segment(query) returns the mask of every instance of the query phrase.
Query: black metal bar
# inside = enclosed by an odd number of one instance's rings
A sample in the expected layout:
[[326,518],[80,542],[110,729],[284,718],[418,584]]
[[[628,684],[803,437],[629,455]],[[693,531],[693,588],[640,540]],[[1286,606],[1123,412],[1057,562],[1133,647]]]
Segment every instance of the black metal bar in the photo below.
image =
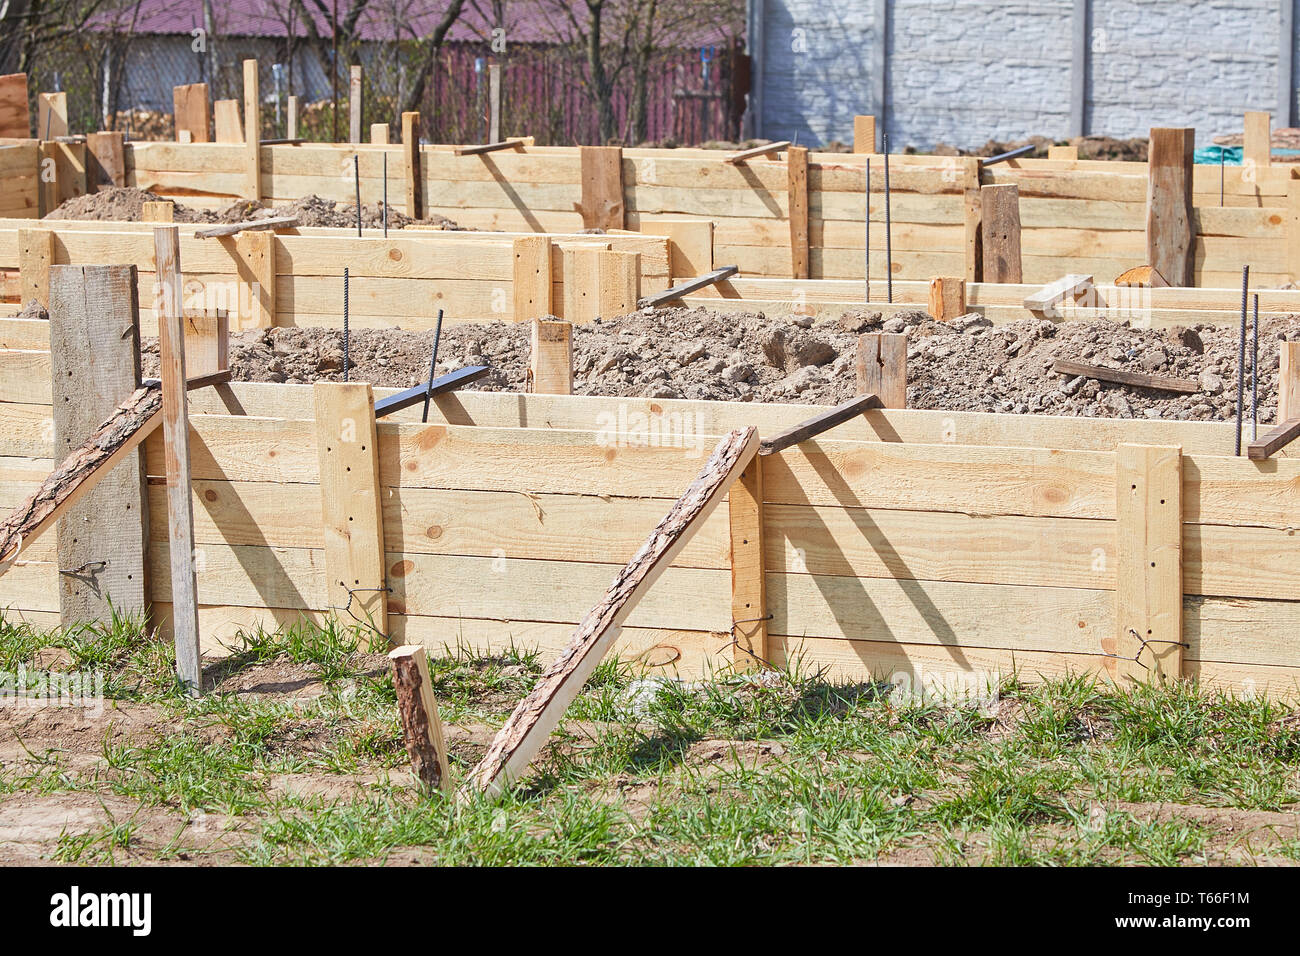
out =
[[866,410],[882,407],[880,399],[874,393],[854,398],[818,415],[806,420],[787,430],[769,439],[765,439],[760,442],[759,455],[769,455],[814,437],[857,416]]
[[[432,388],[434,378],[444,312],[439,308],[435,330],[435,336],[429,369],[428,388]],[[431,396],[427,393],[422,415],[422,422],[427,422],[430,400]]]
[[886,267],[887,301],[892,304],[892,233],[891,210],[891,197],[889,163],[889,148],[888,135],[882,132],[882,146],[884,153],[885,224],[886,228]]
[[739,272],[738,265],[729,265],[714,270],[680,285],[658,293],[641,298],[638,302],[638,308],[654,308],[719,282]]
[[487,375],[492,370],[487,366],[469,366],[447,374],[436,379],[431,383],[422,383],[389,397],[375,402],[375,414],[378,418],[421,403],[430,398],[456,390]]
[[1255,293],[1252,298],[1253,323],[1252,342],[1251,382],[1252,394],[1251,402],[1252,416],[1252,441],[1258,440],[1258,370],[1259,348],[1259,295]]
[[1010,151],[990,157],[981,159],[981,165],[986,166],[1010,160],[1027,154],[1033,152],[1036,148],[1034,144],[1029,144]]
[[354,153],[354,174],[356,205],[356,214],[357,236],[362,238],[362,217],[361,198],[359,180],[359,155]]
[[388,187],[387,164],[387,152],[382,153],[383,173],[383,235],[386,239],[388,235]]
[[1235,451],[1236,456],[1241,456],[1242,446],[1242,434],[1244,406],[1245,346],[1247,315],[1249,272],[1249,265],[1243,266],[1238,361]]

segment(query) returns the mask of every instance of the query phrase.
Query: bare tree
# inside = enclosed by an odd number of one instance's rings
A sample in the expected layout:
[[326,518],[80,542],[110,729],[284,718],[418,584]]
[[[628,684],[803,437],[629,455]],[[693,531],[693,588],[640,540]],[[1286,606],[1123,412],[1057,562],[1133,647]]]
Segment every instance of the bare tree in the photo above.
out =
[[460,16],[464,6],[464,0],[449,0],[434,28],[418,40],[418,50],[415,62],[413,80],[401,102],[401,111],[412,111],[417,110],[424,96],[428,77],[446,37],[452,26]]

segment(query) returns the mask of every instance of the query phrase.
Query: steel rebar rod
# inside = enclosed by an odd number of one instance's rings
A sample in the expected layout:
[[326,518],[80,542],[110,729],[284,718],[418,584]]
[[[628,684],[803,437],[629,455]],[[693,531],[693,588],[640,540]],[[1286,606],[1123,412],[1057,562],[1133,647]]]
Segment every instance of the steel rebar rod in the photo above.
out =
[[1258,370],[1259,348],[1259,295],[1255,293],[1252,297],[1252,347],[1251,380],[1252,395],[1251,399],[1252,419],[1252,441],[1256,441],[1258,437]]
[[439,348],[441,331],[444,313],[443,309],[439,309],[435,329],[435,335],[430,364],[428,384],[428,392],[426,396],[421,421],[427,423],[430,402],[435,375],[435,369]]
[[343,381],[349,381],[350,367],[350,358],[349,351],[350,339],[349,316],[349,270],[346,266],[343,271]]
[[359,154],[354,154],[353,158],[354,162],[354,174],[356,205],[356,215],[357,237],[362,237],[362,220],[361,199],[359,179]]

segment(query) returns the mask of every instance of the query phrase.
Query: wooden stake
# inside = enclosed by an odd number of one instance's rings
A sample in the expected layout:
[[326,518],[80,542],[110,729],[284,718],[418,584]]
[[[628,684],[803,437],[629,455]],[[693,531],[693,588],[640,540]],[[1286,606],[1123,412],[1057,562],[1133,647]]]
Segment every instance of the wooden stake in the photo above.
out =
[[732,663],[735,670],[744,671],[762,667],[768,659],[768,632],[763,530],[762,458],[755,454],[728,492],[730,537],[733,638]]
[[362,66],[353,64],[350,68],[349,97],[349,143],[360,144],[362,141],[363,115],[363,85]]
[[963,157],[958,160],[960,164],[960,177],[964,200],[963,212],[965,280],[970,283],[981,281],[983,276],[982,253],[982,227],[983,205],[980,181],[982,167],[978,157]]
[[1271,166],[1271,114],[1263,111],[1247,111],[1244,115],[1244,134],[1243,159],[1245,164],[1259,168]]
[[54,234],[52,230],[32,228],[18,230],[18,260],[21,290],[20,299],[23,306],[35,301],[47,309],[50,305],[50,272],[54,254]]
[[69,132],[67,100],[67,92],[56,92],[52,93],[41,93],[38,97],[38,124],[35,137],[40,140],[48,141],[67,136]]
[[640,254],[635,252],[622,252],[610,250],[600,250],[596,253],[597,271],[597,315],[607,319],[634,312],[639,308],[640,294]]
[[217,100],[214,104],[214,125],[216,142],[231,144],[244,142],[244,131],[240,113],[239,101],[233,99]]
[[1279,368],[1278,403],[1276,421],[1280,422],[1300,418],[1300,341],[1285,341],[1280,343]]
[[950,321],[966,313],[965,279],[953,277],[934,277],[929,280],[929,295],[928,312],[937,321]]
[[218,239],[222,244],[233,243],[235,254],[242,263],[239,279],[241,300],[238,327],[242,329],[257,328],[269,328],[275,325],[277,303],[276,292],[276,237],[272,231],[242,231],[237,236]]
[[124,132],[108,131],[87,134],[87,164],[88,190],[95,192],[100,184],[125,187]]
[[513,239],[514,266],[513,271],[513,321],[545,318],[553,313],[552,244],[548,236],[527,236]]
[[260,146],[261,132],[258,63],[257,59],[245,59],[243,63],[244,85],[244,137],[246,154],[247,198],[260,201],[262,194],[262,183],[260,159]]
[[1194,130],[1189,128],[1152,128],[1150,133],[1148,173],[1147,240],[1147,263],[1153,267],[1173,286],[1189,286],[1193,284],[1194,248],[1192,231]]
[[532,322],[530,372],[533,393],[572,395],[573,385],[572,338],[572,323],[565,321],[551,321],[534,318]]
[[442,790],[450,794],[452,787],[443,732],[429,676],[426,649],[418,645],[404,645],[389,652],[405,743],[415,776],[430,790]]
[[620,571],[601,602],[588,613],[565,649],[511,715],[461,789],[462,799],[477,791],[495,797],[528,767],[619,633],[627,617],[691,539],[754,457],[758,443],[757,431],[753,426],[730,432],[718,444],[704,468],[653,531],[626,567]]
[[792,277],[796,279],[806,279],[810,277],[808,180],[808,148],[791,146],[787,154],[788,203],[791,249]]
[[211,113],[208,86],[205,82],[178,86],[173,87],[174,125],[175,138],[178,142],[182,141],[182,133],[189,132],[189,142],[205,143],[210,141]]
[[625,227],[622,176],[622,149],[618,147],[599,147],[579,146],[581,173],[581,200],[578,209],[583,218],[584,228],[621,229]]
[[424,219],[422,200],[422,175],[419,138],[420,114],[413,111],[402,113],[402,139],[406,181],[406,203],[405,214],[415,219]]
[[182,290],[178,227],[173,226],[154,229],[158,296],[155,306],[159,329],[165,473],[168,505],[168,529],[172,616],[178,676],[193,696],[201,693],[202,676],[199,637],[194,525],[191,495],[191,470],[186,382],[184,321],[181,308]]
[[28,93],[27,77],[25,73],[0,75],[0,138],[11,138],[26,139],[32,137],[32,126]]
[[492,144],[501,140],[501,98],[502,94],[501,85],[501,68],[499,64],[491,63],[488,69],[489,80],[488,91],[488,132],[487,141]]
[[856,115],[854,121],[854,154],[875,154],[877,150],[876,119],[875,115]]
[[298,125],[299,101],[297,95],[289,95],[287,99],[286,124],[286,137],[290,139],[298,139]]
[[906,386],[907,382],[907,335],[902,333],[864,333],[859,337],[856,358],[856,395],[876,395],[884,408],[907,408]]
[[1144,681],[1180,678],[1183,654],[1181,539],[1182,526],[1181,483],[1181,448],[1120,444],[1116,450],[1116,626],[1116,675]]
[[174,218],[174,201],[147,201],[142,204],[142,222],[171,223]]
[[372,145],[389,145],[389,124],[385,123],[376,123],[370,125],[370,141]]
[[229,331],[228,312],[224,310],[184,311],[185,353],[189,380],[227,370],[229,366]]
[[325,533],[325,557],[328,605],[344,624],[359,623],[386,637],[388,606],[384,564],[385,557],[379,481],[378,441],[372,389],[368,383],[318,382],[313,386],[320,476],[320,490]]
[[1011,185],[989,185],[981,187],[982,207],[982,260],[984,281],[995,283],[1022,283],[1021,248],[1021,224],[1020,220],[1018,186]]

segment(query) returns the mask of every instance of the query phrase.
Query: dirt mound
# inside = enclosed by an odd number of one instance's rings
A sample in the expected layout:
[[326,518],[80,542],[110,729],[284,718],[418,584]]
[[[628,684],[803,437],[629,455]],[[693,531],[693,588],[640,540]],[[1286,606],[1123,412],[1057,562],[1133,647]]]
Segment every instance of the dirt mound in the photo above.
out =
[[[1114,160],[1143,162],[1147,160],[1148,139],[1144,137],[1128,139],[1117,139],[1105,136],[1076,137],[1063,141],[1041,136],[1033,136],[1026,139],[1013,141],[990,140],[980,147],[973,149],[960,149],[944,143],[937,144],[931,152],[934,155],[961,155],[991,157],[1029,145],[1036,147],[1027,158],[1047,158],[1048,148],[1054,145],[1063,144],[1077,147],[1079,158],[1089,160]],[[909,147],[907,152],[912,153],[917,151]]]
[[[271,206],[259,201],[238,200],[216,210],[196,209],[177,202],[173,208],[173,220],[180,223],[222,224],[293,215],[298,217],[300,225],[308,227],[356,227],[356,204],[338,202],[310,195],[286,204]],[[71,198],[43,218],[50,219],[86,221],[142,221],[144,203],[162,200],[158,195],[132,187],[107,187],[98,192]],[[433,213],[425,220],[416,220],[390,208],[388,215],[389,228],[400,229],[414,224],[434,226],[447,231],[461,228],[451,219]],[[381,228],[383,224],[383,203],[363,204],[361,208],[363,228]]]
[[[579,394],[720,400],[834,404],[853,396],[856,339],[860,331],[880,330],[910,334],[908,405],[921,408],[1098,417],[1230,420],[1235,416],[1237,330],[1204,325],[1188,329],[1142,330],[1121,323],[1023,321],[996,327],[974,313],[949,323],[937,323],[921,312],[902,313],[883,322],[878,312],[848,312],[838,318],[768,317],[758,313],[720,314],[704,309],[675,308],[574,327],[575,391]],[[328,329],[277,328],[232,334],[231,363],[236,380],[300,383],[342,379],[342,332]],[[526,391],[529,350],[529,324],[493,323],[444,328],[438,373],[466,365],[487,363],[494,371],[473,388]],[[406,387],[426,380],[433,332],[362,329],[350,334],[351,379],[389,387]],[[1195,380],[1202,390],[1187,395],[1125,386],[1055,373],[1051,367],[1057,358]],[[1300,317],[1261,323],[1260,421],[1271,422],[1277,400],[1277,340],[1300,338]],[[158,374],[157,345],[151,340],[144,347],[145,374]]]

